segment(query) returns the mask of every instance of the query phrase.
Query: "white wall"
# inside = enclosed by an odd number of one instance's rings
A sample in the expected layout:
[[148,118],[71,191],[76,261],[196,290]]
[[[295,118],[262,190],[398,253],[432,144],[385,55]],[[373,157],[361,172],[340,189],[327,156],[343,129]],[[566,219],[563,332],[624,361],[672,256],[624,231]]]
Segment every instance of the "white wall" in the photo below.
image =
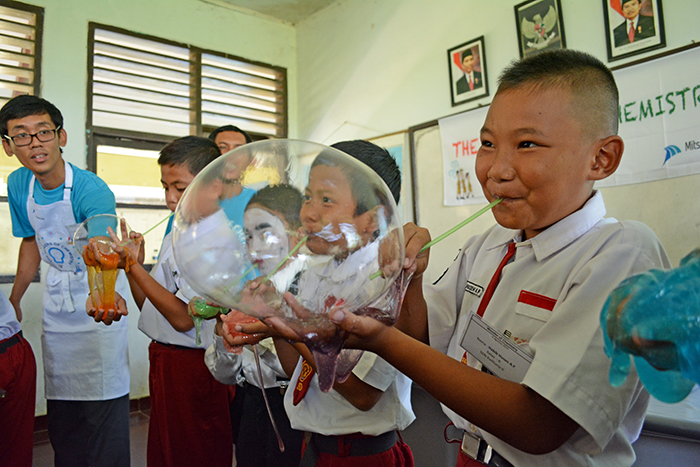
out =
[[[495,91],[498,74],[511,61],[519,57],[513,6],[523,0],[432,0],[344,0],[297,25],[299,84],[299,137],[329,144],[347,138],[367,138],[403,130],[416,125],[489,104]],[[674,264],[698,244],[700,206],[696,201],[699,193],[700,175],[629,186],[603,189],[609,215],[621,219],[638,219],[650,225],[665,245]],[[475,212],[482,206],[443,207],[441,198],[442,176],[439,134],[436,128],[416,133],[418,180],[413,182],[419,190],[418,222],[436,236]],[[451,107],[447,49],[484,35],[490,96],[455,107]],[[567,48],[587,51],[607,63],[604,29],[603,4],[600,0],[562,0],[563,21]],[[663,5],[667,47],[607,64],[612,67],[689,44],[700,39],[695,20],[700,14],[700,1],[666,0]],[[459,233],[432,247],[430,265],[425,275],[429,280],[437,279],[465,239],[494,224],[493,216],[487,214]]]
[[[495,90],[497,75],[510,61],[519,57],[513,6],[523,0],[343,0],[311,18],[297,25],[299,122],[299,138],[329,143],[353,137],[366,138],[403,130],[411,126],[473,108],[490,102],[491,97],[451,107],[446,50],[477,37],[484,35],[491,96]],[[604,34],[603,3],[599,0],[562,0],[563,19],[567,48],[585,50],[607,62]],[[700,1],[666,0],[663,5],[666,28],[667,50],[688,44],[700,38],[696,20],[700,15]],[[611,66],[626,62],[614,61]]]
[[[41,96],[54,103],[62,112],[68,136],[68,144],[64,153],[66,159],[80,167],[86,167],[85,125],[86,119],[88,23],[92,21],[122,28],[132,31],[287,68],[290,125],[289,134],[293,137],[296,133],[296,46],[295,31],[292,26],[195,0],[22,0],[44,8],[44,30],[42,56]],[[43,278],[42,283],[31,285],[22,302],[24,317],[23,330],[37,357],[38,367],[37,416],[46,413],[43,386],[43,374],[40,343],[43,283]],[[131,398],[138,398],[148,394],[148,357],[147,350],[148,340],[136,327],[139,312],[133,311],[129,325],[131,380]],[[15,266],[18,257],[13,252],[12,257],[0,259]],[[9,296],[12,284],[0,285],[0,290]],[[137,310],[132,302],[129,310]]]

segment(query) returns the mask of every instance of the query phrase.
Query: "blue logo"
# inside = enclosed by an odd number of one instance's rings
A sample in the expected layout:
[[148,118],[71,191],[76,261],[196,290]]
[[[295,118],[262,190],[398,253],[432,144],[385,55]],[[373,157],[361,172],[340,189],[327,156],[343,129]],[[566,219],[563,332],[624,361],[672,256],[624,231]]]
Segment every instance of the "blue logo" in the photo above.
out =
[[665,159],[663,164],[661,165],[664,165],[668,160],[681,152],[681,150],[678,146],[674,145],[670,145],[665,148]]

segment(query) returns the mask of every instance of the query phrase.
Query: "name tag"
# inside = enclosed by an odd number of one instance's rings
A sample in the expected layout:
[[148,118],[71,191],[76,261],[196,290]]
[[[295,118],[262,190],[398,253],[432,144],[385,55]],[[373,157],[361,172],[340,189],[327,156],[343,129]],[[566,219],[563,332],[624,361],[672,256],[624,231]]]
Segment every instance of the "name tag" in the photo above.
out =
[[500,378],[519,383],[522,381],[534,358],[520,346],[491,326],[476,314],[472,313],[469,319],[468,325],[460,344],[467,352],[478,360],[489,371]]

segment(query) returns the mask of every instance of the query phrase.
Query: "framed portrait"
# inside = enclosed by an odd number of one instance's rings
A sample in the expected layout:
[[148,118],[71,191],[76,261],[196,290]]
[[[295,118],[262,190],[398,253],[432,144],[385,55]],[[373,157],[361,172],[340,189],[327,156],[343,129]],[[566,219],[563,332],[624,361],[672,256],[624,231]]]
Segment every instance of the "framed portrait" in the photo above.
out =
[[522,58],[532,55],[544,50],[565,48],[564,30],[560,0],[529,0],[514,6],[520,56]]
[[447,50],[452,107],[489,95],[484,40],[482,36]]
[[662,0],[603,0],[608,61],[612,61],[646,52],[666,46],[662,8]]

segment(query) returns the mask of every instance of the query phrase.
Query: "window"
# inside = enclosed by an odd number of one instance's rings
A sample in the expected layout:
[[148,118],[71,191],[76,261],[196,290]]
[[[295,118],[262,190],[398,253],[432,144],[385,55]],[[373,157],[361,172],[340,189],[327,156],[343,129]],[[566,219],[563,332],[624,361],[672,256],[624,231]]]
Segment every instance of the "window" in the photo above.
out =
[[176,137],[209,133],[216,127],[228,124],[237,125],[256,139],[287,136],[286,69],[253,62],[220,53],[133,33],[91,22],[89,47],[88,120],[88,168],[102,177],[115,191],[118,203],[139,204],[154,204],[153,196],[142,196],[150,185],[124,185],[123,158],[130,158],[129,170],[155,163],[151,153],[138,151],[158,149]]
[[[0,107],[13,97],[23,94],[39,95],[40,73],[41,41],[43,18],[43,9],[41,8],[12,1],[0,1]],[[15,158],[1,157],[0,162],[0,196],[7,197],[7,176],[22,165]]]
[[[0,107],[13,97],[23,94],[39,95],[41,44],[43,18],[43,8],[12,1],[0,0]],[[7,200],[7,176],[22,165],[16,159],[7,157],[3,153],[0,162],[0,223],[0,238],[6,239],[0,247],[0,283],[13,283],[16,268],[17,254],[21,240],[12,236],[10,215]],[[39,274],[33,281],[39,281]]]

